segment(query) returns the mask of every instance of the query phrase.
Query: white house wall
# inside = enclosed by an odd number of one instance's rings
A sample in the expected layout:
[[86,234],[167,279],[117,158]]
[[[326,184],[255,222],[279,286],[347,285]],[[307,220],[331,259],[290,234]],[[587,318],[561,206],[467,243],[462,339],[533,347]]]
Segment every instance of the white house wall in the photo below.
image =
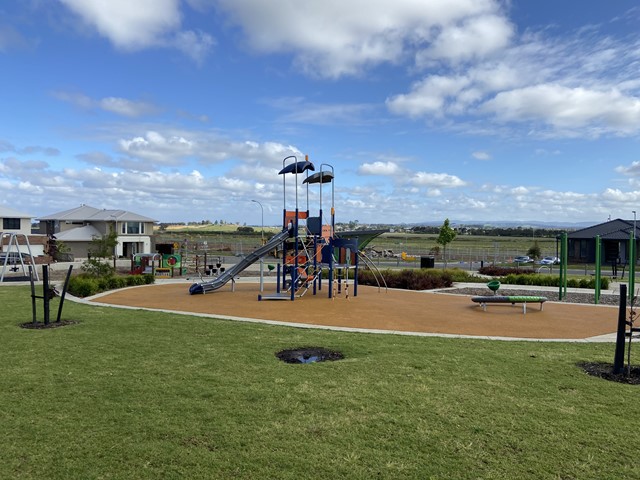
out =
[[116,248],[117,256],[120,257],[124,255],[124,243],[136,243],[142,246],[142,250],[135,253],[143,253],[145,254],[152,253],[151,248],[151,237],[144,235],[121,235],[117,237],[118,244]]

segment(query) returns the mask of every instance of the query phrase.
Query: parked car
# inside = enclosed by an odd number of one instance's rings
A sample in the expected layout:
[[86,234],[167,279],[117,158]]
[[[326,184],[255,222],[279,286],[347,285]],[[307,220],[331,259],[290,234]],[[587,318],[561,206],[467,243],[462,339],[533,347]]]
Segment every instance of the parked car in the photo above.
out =
[[543,258],[542,258],[540,262],[541,265],[555,265],[560,264],[560,260],[558,257],[552,256],[547,256]]
[[23,263],[31,263],[31,256],[25,253],[12,251],[13,252],[0,252],[0,265],[9,264],[21,264],[21,257]]
[[531,257],[524,255],[526,256],[519,256],[514,258],[513,262],[521,264],[522,263],[533,263],[533,259]]

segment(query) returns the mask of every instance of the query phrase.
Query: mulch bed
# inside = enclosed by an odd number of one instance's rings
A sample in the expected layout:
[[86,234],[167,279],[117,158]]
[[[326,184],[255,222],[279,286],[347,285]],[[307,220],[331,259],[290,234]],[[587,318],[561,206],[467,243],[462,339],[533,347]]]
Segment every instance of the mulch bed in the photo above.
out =
[[629,368],[625,365],[622,373],[616,374],[613,373],[613,364],[608,363],[588,362],[583,362],[578,364],[587,374],[606,380],[621,383],[635,385],[640,385],[640,366],[635,366],[633,365]]
[[49,329],[62,327],[79,323],[80,322],[68,320],[62,320],[59,322],[49,322],[47,325],[43,322],[27,322],[19,325],[21,328],[30,329],[39,329],[37,330],[45,329]]

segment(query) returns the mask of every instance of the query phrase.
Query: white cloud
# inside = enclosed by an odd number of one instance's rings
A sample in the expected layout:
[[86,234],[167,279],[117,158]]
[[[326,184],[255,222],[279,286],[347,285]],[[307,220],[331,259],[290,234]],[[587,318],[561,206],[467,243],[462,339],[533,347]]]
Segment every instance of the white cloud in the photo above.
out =
[[423,186],[445,188],[461,187],[468,184],[456,176],[443,173],[436,173],[418,172],[413,175],[410,181],[413,184],[419,186]]
[[153,131],[149,131],[143,136],[120,140],[119,145],[122,152],[140,159],[153,161],[156,167],[163,164],[168,165],[178,164],[180,160],[193,154],[194,148],[194,143],[181,136],[173,136],[168,138],[157,132]]
[[[460,64],[450,63],[456,56],[455,52],[449,52],[446,59],[432,53],[435,43],[423,53],[424,66],[437,70],[437,74],[429,72],[420,80],[414,82],[407,92],[389,96],[386,102],[387,107],[392,113],[413,118],[437,119],[439,126],[482,134],[509,133],[522,125],[513,126],[513,122],[529,125],[528,134],[546,137],[588,137],[637,135],[640,131],[640,87],[635,66],[640,62],[640,39],[636,37],[619,38],[603,35],[596,27],[569,33],[562,37],[555,37],[548,31],[537,32],[527,31],[507,43],[494,42],[495,50],[493,54],[487,52],[484,58],[471,58]],[[459,25],[461,38],[474,31],[463,29],[464,22]]]
[[[257,171],[252,174],[251,169],[281,169],[283,158],[293,154],[301,160],[305,156],[295,146],[272,142],[238,141],[229,139],[211,131],[176,129],[167,129],[157,124],[143,135],[132,136],[114,139],[118,150],[127,157],[117,162],[121,167],[144,171],[149,171],[166,166],[178,166],[193,162],[205,165],[213,165],[228,160],[232,160],[249,169],[244,172],[248,175],[258,175]],[[111,135],[119,133],[115,130]],[[90,157],[82,160],[90,161]],[[132,126],[122,128],[132,129]]]
[[625,166],[619,166],[615,168],[615,172],[621,173],[627,176],[634,176],[632,177],[640,176],[640,161],[632,161],[631,165]]
[[156,46],[177,48],[200,64],[215,42],[209,33],[180,30],[182,18],[180,0],[97,0],[59,0],[83,20],[85,24],[95,29],[101,36],[105,37],[117,48],[128,51],[134,51]]
[[[490,0],[395,0],[391,8],[387,0],[326,0],[322,2],[291,2],[287,0],[220,0],[219,4],[243,30],[252,49],[263,52],[292,52],[296,57],[295,63],[308,73],[324,77],[336,77],[361,74],[364,68],[385,63],[396,63],[434,44],[433,55],[457,61],[470,55],[480,55],[491,51],[504,42],[501,35],[510,35],[507,22],[501,12],[499,2]],[[440,35],[456,36],[456,29],[463,25],[481,37],[482,41],[458,38],[455,49],[448,51],[444,48],[445,40]]]
[[181,16],[179,8],[180,0],[137,0],[133,2],[126,0],[59,0],[88,24],[96,28],[101,35],[106,37],[118,48],[134,50],[156,45],[167,32],[173,31],[179,27],[181,20]]
[[94,99],[80,92],[57,91],[52,94],[57,99],[71,104],[82,109],[89,110],[97,109],[123,116],[132,118],[156,114],[160,111],[160,108],[152,103],[143,101],[137,101],[119,97],[107,97],[100,99]]
[[570,88],[555,84],[544,84],[500,93],[480,107],[482,111],[494,114],[499,121],[537,121],[549,124],[561,130],[566,129],[572,130],[587,127],[598,132],[637,133],[640,129],[640,98],[627,96],[616,90],[604,91],[590,90],[582,87]]
[[210,51],[214,47],[216,43],[213,37],[206,33],[199,31],[193,31],[192,30],[177,32],[174,43],[177,49],[193,59],[198,64],[202,64]]
[[102,99],[98,102],[99,106],[104,110],[124,116],[131,117],[137,117],[156,113],[158,109],[156,106],[146,102],[134,101],[122,98],[114,97],[107,97]]
[[381,175],[386,176],[395,175],[400,172],[400,167],[396,163],[389,161],[387,162],[378,161],[371,163],[365,163],[361,165],[358,169],[358,173],[365,175]]
[[269,100],[265,103],[280,110],[287,112],[284,116],[280,118],[280,122],[289,122],[316,125],[333,125],[344,124],[352,127],[354,126],[369,125],[374,122],[378,121],[376,116],[372,115],[374,109],[374,105],[362,104],[320,104],[306,101],[303,97],[284,97],[276,99]]
[[429,64],[434,60],[444,60],[450,62],[457,62],[469,60],[475,57],[484,57],[507,47],[514,33],[514,27],[505,17],[494,14],[485,14],[465,19],[459,24],[445,26],[429,48],[418,53],[416,62],[419,67],[423,67]]
[[[632,200],[629,195],[629,192],[623,192],[622,190],[618,189],[606,188],[602,195],[603,199],[616,202],[623,202]],[[637,200],[638,196],[635,195],[633,200]]]
[[468,78],[462,77],[447,77],[436,75],[425,78],[412,86],[410,93],[397,95],[386,100],[389,109],[394,113],[415,118],[427,115],[432,115],[436,117],[443,116],[446,112],[447,102],[458,95],[470,82]]
[[476,151],[472,153],[473,158],[474,158],[478,160],[489,160],[491,159],[491,155],[489,153],[482,151]]

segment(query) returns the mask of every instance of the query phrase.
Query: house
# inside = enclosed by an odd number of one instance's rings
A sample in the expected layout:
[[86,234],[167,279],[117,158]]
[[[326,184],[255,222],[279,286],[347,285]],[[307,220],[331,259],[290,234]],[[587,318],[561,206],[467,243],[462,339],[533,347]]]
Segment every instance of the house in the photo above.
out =
[[57,241],[62,243],[67,247],[74,258],[88,258],[92,240],[108,235],[112,231],[117,232],[117,245],[114,253],[118,257],[131,257],[137,253],[152,253],[153,245],[153,227],[157,220],[124,210],[100,209],[85,205],[39,218],[40,230],[48,235],[54,235]]
[[601,238],[601,262],[606,265],[616,263],[627,264],[629,259],[629,240],[634,230],[634,225],[636,230],[635,239],[640,238],[640,232],[634,220],[615,219],[593,226],[572,232],[567,235],[568,243],[568,258],[569,262],[595,263],[596,235]]
[[7,251],[11,248],[29,254],[34,257],[39,257],[44,255],[46,243],[46,236],[32,234],[32,227],[31,220],[33,216],[27,213],[17,211],[5,206],[0,205],[0,251]]
[[31,220],[33,216],[29,214],[16,211],[7,207],[0,205],[0,212],[1,226],[0,231],[4,233],[12,233],[26,235],[31,235]]

